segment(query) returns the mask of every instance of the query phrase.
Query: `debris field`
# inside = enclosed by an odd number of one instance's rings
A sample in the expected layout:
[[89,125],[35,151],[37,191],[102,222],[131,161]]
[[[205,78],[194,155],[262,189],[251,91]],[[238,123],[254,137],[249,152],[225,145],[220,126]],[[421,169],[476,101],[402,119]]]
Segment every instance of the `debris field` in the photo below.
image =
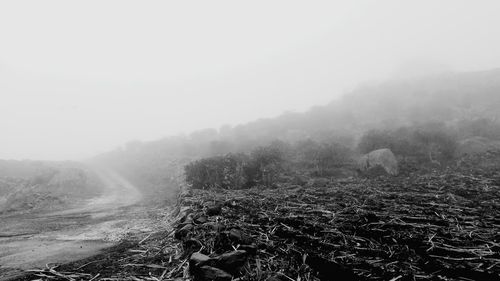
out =
[[276,189],[255,188],[243,190],[187,190],[181,194],[171,214],[172,230],[155,233],[118,246],[104,254],[90,259],[33,272],[31,276],[44,280],[264,280],[272,281],[305,280],[500,280],[500,171],[496,169],[475,169],[465,166],[460,169],[447,169],[426,173],[395,177],[355,178],[340,180],[320,180],[311,185],[285,184]]

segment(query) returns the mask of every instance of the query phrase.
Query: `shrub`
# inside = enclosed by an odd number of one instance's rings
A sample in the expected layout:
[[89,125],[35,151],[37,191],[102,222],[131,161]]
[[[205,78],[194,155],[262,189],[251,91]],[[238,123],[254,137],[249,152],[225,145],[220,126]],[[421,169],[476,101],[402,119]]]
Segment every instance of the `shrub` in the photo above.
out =
[[200,189],[211,189],[215,188],[230,189],[238,189],[253,186],[259,184],[269,187],[275,183],[278,177],[279,173],[283,170],[282,165],[284,157],[283,153],[275,143],[268,146],[255,148],[250,154],[250,156],[243,154],[233,154],[229,153],[224,156],[217,156],[205,158],[192,162],[185,166],[185,174],[186,180],[193,188]]
[[233,189],[238,189],[243,187],[248,181],[244,172],[244,168],[248,162],[248,156],[241,154],[226,154],[228,155],[205,158],[192,162],[185,166],[185,173],[186,181],[191,184],[193,188],[200,189],[210,189],[214,188]]
[[275,183],[280,172],[283,171],[283,165],[285,157],[285,148],[281,142],[275,142],[270,145],[258,147],[251,152],[251,161],[249,166],[246,170],[247,175],[253,185],[259,183],[267,187],[271,186]]
[[481,137],[485,137],[491,139],[500,140],[500,122],[492,119],[484,118],[477,118],[479,119],[463,120],[457,123],[457,128],[460,138],[464,139],[477,136]]
[[420,126],[408,127],[404,127],[394,130],[373,130],[368,132],[361,137],[358,146],[358,150],[362,153],[368,153],[374,150],[385,148],[391,149],[397,156],[405,158],[410,158],[419,163],[428,162],[439,162],[451,160],[457,147],[457,136],[455,131],[441,123],[428,123]]
[[395,144],[397,144],[397,140],[395,139],[394,132],[381,130],[371,130],[364,134],[361,138],[358,144],[358,148],[361,153],[368,153],[375,150],[385,148],[394,149]]
[[311,140],[308,140],[297,143],[296,148],[297,155],[295,163],[298,167],[310,169],[314,175],[321,176],[329,176],[335,173],[336,169],[347,166],[351,164],[352,154],[351,149],[344,145],[337,143],[318,143]]
[[439,161],[437,162],[449,161],[454,157],[458,142],[457,141],[456,133],[451,129],[440,123],[430,123],[420,127],[415,130],[413,135],[415,141],[420,148],[419,151],[422,157],[426,156],[432,162]]

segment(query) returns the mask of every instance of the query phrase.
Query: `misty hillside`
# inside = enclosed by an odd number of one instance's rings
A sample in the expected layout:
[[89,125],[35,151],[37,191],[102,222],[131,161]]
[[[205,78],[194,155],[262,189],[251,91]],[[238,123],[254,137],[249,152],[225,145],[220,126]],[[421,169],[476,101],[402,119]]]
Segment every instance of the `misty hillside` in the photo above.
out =
[[15,161],[13,160],[0,160],[0,213],[4,212],[39,210],[52,210],[69,206],[68,204],[74,204],[80,200],[93,197],[101,193],[103,187],[102,183],[96,175],[82,164],[70,162]]
[[[207,129],[194,132],[188,136],[178,136],[150,142],[130,142],[124,147],[96,157],[96,161],[104,162],[123,174],[137,185],[147,189],[173,187],[183,172],[177,168],[193,159],[232,152],[248,152],[259,145],[266,145],[275,140],[280,140],[292,143],[305,140],[339,143],[356,151],[360,136],[371,130],[394,130],[401,127],[435,123],[456,129],[462,139],[475,136],[498,138],[497,130],[491,130],[491,126],[500,127],[497,122],[500,105],[500,69],[488,71],[463,73],[451,73],[438,76],[408,80],[397,80],[360,87],[327,105],[315,107],[304,113],[285,113],[279,117],[259,120],[234,127],[224,126],[219,129]],[[490,126],[484,130],[477,130],[479,124]]]
[[[315,107],[304,113],[288,113],[273,119],[265,119],[236,127],[226,134],[231,138],[278,138],[293,139],[304,136],[317,137],[333,132],[338,135],[355,135],[370,129],[391,128],[435,121],[449,123],[480,118],[498,118],[498,108],[500,108],[500,68],[490,71],[448,74],[439,76],[412,80],[398,80],[367,86],[360,87],[327,105]],[[222,138],[228,137],[223,134]]]

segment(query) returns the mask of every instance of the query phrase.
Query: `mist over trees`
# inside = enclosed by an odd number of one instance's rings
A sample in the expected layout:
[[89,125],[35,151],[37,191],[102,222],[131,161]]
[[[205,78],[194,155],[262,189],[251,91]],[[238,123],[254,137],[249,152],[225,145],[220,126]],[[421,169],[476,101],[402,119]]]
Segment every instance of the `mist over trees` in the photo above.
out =
[[[224,126],[219,129],[207,129],[194,132],[190,135],[171,137],[151,142],[132,142],[117,150],[99,156],[94,160],[105,162],[124,174],[137,185],[145,187],[160,186],[176,189],[177,177],[182,177],[184,172],[174,167],[196,160],[195,165],[188,166],[186,175],[205,179],[195,185],[243,186],[252,182],[265,183],[267,176],[270,183],[279,171],[290,165],[319,176],[327,176],[339,173],[339,168],[352,166],[356,156],[380,148],[390,148],[398,157],[416,162],[440,165],[453,158],[459,142],[471,137],[482,137],[494,140],[500,140],[500,126],[498,115],[500,104],[500,70],[466,73],[449,73],[432,77],[390,81],[357,88],[343,97],[326,105],[315,107],[304,113],[287,112],[275,118],[263,119],[233,127]],[[218,171],[216,167],[222,167],[237,177],[224,179],[224,172]],[[196,165],[205,169],[197,169]]]

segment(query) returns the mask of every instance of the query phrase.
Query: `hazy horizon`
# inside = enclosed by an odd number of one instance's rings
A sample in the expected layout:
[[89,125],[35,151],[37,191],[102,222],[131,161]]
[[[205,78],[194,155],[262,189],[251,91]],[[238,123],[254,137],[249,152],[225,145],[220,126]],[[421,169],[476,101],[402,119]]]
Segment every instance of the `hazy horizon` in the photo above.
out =
[[286,111],[303,111],[315,105],[323,105],[365,82],[451,71],[477,71],[500,67],[500,18],[496,15],[500,5],[497,1],[416,1],[411,3],[398,1],[361,1],[343,3],[288,1],[254,1],[247,3],[228,1],[184,1],[179,3],[158,1],[92,1],[78,2],[56,1],[13,1],[0,3],[0,130],[0,159],[27,159],[56,160],[85,158],[112,149],[132,140],[151,140],[201,129],[240,124],[257,119],[276,116]]

